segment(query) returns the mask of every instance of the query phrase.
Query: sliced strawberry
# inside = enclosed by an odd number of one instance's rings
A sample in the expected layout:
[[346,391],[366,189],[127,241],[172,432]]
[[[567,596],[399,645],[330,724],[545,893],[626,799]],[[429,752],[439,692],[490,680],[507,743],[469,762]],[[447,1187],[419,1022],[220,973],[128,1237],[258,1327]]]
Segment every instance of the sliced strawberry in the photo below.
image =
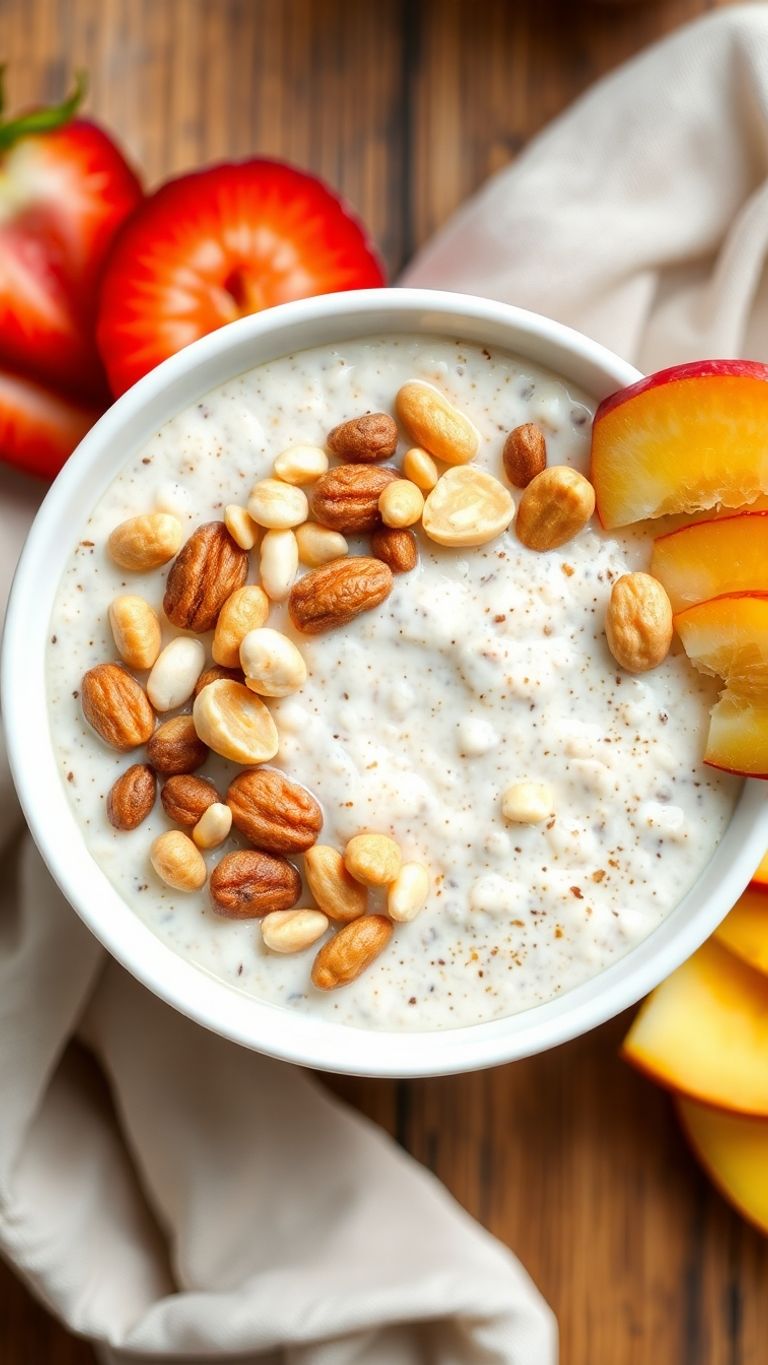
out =
[[140,183],[109,136],[93,123],[71,118],[84,92],[80,81],[73,95],[57,108],[34,110],[0,126],[0,361],[86,393],[104,393],[105,381],[94,337],[97,289],[107,249],[118,226],[141,197]]
[[0,370],[0,459],[31,474],[51,478],[56,475],[74,448],[99,415],[99,409],[79,402],[47,388],[25,376]]
[[282,163],[257,159],[212,167],[168,182],[142,204],[119,233],[103,279],[97,338],[113,392],[121,393],[155,365],[199,337],[236,318],[289,300],[330,292],[377,286],[385,282],[381,265],[360,224],[333,193],[317,179]]

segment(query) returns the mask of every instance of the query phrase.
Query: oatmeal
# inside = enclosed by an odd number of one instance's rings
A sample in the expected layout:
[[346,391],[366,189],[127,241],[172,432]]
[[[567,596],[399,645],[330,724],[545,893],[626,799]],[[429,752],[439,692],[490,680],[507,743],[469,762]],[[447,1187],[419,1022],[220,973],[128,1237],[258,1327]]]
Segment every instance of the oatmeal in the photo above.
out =
[[[592,405],[588,397],[525,361],[447,339],[385,337],[291,355],[241,375],[171,421],[126,466],[81,528],[56,599],[48,658],[51,727],[66,789],[94,857],[129,905],[174,950],[249,995],[364,1028],[421,1029],[453,1027],[493,1019],[548,1000],[595,975],[654,930],[698,877],[726,827],[740,783],[701,765],[702,729],[716,689],[675,647],[650,673],[623,672],[609,652],[603,626],[614,583],[648,566],[648,540],[639,531],[601,532],[593,518],[587,472]],[[138,678],[160,715],[147,749],[120,753],[106,746],[81,717],[82,676],[117,659],[113,630],[122,631],[139,671],[160,623],[162,652]],[[245,770],[290,790],[317,845],[264,853],[252,825],[255,798],[223,800]],[[185,598],[167,559],[178,550],[172,519],[181,522],[185,544],[200,525],[221,523],[229,544],[215,610]],[[301,555],[300,576],[346,564],[376,605],[325,631],[316,602],[291,589]],[[388,880],[368,881],[366,918],[330,914],[317,888],[351,840],[369,830],[385,842],[354,845],[358,873],[384,865]],[[254,878],[270,857],[282,899],[245,918],[224,918],[214,909],[217,890],[235,906],[232,872]],[[366,502],[339,475],[361,430],[343,430],[364,412],[374,415],[366,435],[387,463],[366,463]],[[423,382],[442,393],[448,442],[441,451],[413,444],[423,416]],[[245,693],[237,655],[244,621],[253,710],[225,751],[216,737]],[[146,572],[135,569],[136,519],[148,518],[155,557]],[[142,744],[152,732],[142,705],[120,679],[131,706],[128,739]],[[308,518],[314,479],[330,490],[323,526]],[[126,819],[120,828],[109,822],[106,797],[118,778]],[[354,502],[357,531],[334,527],[332,507]],[[550,518],[545,498],[552,484],[560,490],[559,519]],[[468,504],[487,533],[480,543],[463,514]],[[522,503],[524,544],[509,521]],[[107,551],[107,541],[117,534],[122,568]],[[202,738],[231,756],[194,751]],[[544,470],[536,431],[544,435],[550,468]],[[215,675],[201,691],[201,668]],[[157,770],[164,799],[153,799]]]

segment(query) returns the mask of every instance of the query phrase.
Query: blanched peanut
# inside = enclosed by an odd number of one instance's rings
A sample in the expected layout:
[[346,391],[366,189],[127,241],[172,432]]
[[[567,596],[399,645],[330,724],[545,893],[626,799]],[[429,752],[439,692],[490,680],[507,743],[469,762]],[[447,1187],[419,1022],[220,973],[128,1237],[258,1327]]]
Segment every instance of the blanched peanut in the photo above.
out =
[[508,526],[514,514],[514,501],[508,490],[491,474],[473,465],[448,469],[427,497],[423,511],[422,526],[427,536],[440,545],[458,548],[482,545],[501,534]]
[[160,652],[147,681],[147,694],[155,709],[160,712],[168,711],[180,706],[190,698],[205,664],[205,650],[200,640],[180,635],[173,640]]
[[193,705],[193,718],[196,731],[202,742],[222,756],[244,765],[252,765],[268,761],[276,755],[279,745],[278,734],[273,718],[264,704],[243,684],[225,679],[208,684],[198,695]]
[[251,550],[257,542],[260,529],[250,516],[246,508],[239,505],[232,504],[225,506],[224,517],[224,522],[232,538],[239,547],[247,551]]
[[179,830],[172,830],[162,834],[155,839],[150,850],[150,860],[155,871],[162,881],[177,890],[190,892],[199,889],[204,885],[207,875],[206,866],[201,854],[190,838]]
[[199,849],[207,850],[219,846],[229,835],[232,823],[232,812],[227,804],[220,802],[213,802],[202,814],[192,831],[192,838]]
[[240,661],[248,687],[253,691],[268,697],[283,697],[298,691],[307,680],[307,668],[301,653],[288,637],[270,628],[262,628],[250,632],[243,640],[240,651]]
[[333,921],[348,922],[365,914],[367,907],[368,893],[365,887],[353,879],[345,868],[342,856],[335,848],[327,845],[315,844],[304,854],[304,872],[309,889],[321,910]]
[[257,524],[268,529],[289,529],[300,524],[306,520],[308,515],[308,505],[306,496],[302,490],[279,479],[267,478],[255,483],[248,501],[248,513]]
[[401,869],[401,852],[399,846],[391,837],[375,833],[365,832],[355,836],[347,843],[344,853],[344,864],[348,872],[358,881],[369,886],[385,886],[395,881]]
[[129,667],[139,670],[150,669],[155,662],[161,649],[161,629],[158,615],[142,597],[125,593],[115,598],[109,608],[109,620],[116,648],[120,656]]
[[273,466],[275,475],[280,479],[292,485],[301,485],[314,481],[327,471],[329,462],[326,452],[320,447],[308,445],[296,445],[284,450],[276,459]]
[[216,624],[212,647],[213,658],[216,663],[226,668],[236,668],[239,663],[239,650],[242,641],[249,632],[263,625],[269,615],[269,601],[262,587],[255,585],[247,585],[234,591],[223,605]]
[[423,907],[429,894],[430,882],[428,870],[423,864],[416,862],[403,863],[395,880],[389,885],[387,897],[387,911],[391,919],[397,922],[408,922],[414,919]]
[[348,555],[348,543],[343,535],[312,521],[307,521],[296,528],[294,533],[297,541],[300,562],[311,568],[319,567],[335,559]]
[[292,910],[270,912],[261,921],[261,930],[264,943],[271,951],[286,954],[296,953],[304,950],[316,942],[327,930],[329,923],[328,918],[320,910],[297,908]]
[[423,512],[424,502],[423,494],[415,484],[406,479],[398,479],[387,485],[379,496],[378,505],[383,522],[386,526],[397,528],[410,526],[418,522]]
[[107,549],[114,562],[124,569],[136,572],[146,572],[164,564],[176,554],[182,544],[183,528],[177,517],[168,513],[156,512],[133,517],[120,524],[112,531],[107,543]]
[[510,785],[502,795],[502,813],[505,820],[514,823],[534,824],[544,821],[554,813],[554,792],[549,784],[526,781]]
[[403,459],[403,472],[406,478],[412,482],[423,492],[428,492],[435,487],[439,477],[439,473],[436,463],[430,454],[420,447],[412,447],[406,453]]
[[262,587],[270,599],[278,602],[286,599],[294,582],[298,570],[299,554],[297,541],[294,532],[290,530],[268,530],[263,537],[260,552],[260,573]]

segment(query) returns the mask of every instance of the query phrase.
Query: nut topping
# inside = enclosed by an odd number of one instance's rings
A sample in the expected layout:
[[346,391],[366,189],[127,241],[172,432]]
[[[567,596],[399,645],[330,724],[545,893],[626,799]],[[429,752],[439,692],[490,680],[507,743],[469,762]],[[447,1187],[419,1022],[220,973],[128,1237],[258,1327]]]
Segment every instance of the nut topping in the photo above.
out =
[[123,569],[135,572],[147,572],[168,562],[178,551],[182,538],[182,527],[177,517],[168,513],[156,512],[133,517],[123,522],[112,531],[107,543],[107,550],[114,562]]
[[213,660],[221,666],[233,669],[238,666],[240,645],[248,632],[263,625],[269,613],[269,601],[263,589],[255,585],[247,585],[236,590],[222,606],[215,629],[212,647]]
[[577,471],[567,466],[552,466],[537,474],[524,491],[520,501],[515,529],[519,540],[531,550],[548,551],[566,543],[585,527],[594,512],[595,494],[591,483]]
[[200,641],[186,636],[180,636],[173,639],[160,653],[147,680],[147,693],[157,712],[173,710],[182,705],[191,697],[205,662],[205,651]]
[[[297,574],[299,559],[299,551],[296,536],[292,530],[270,530],[265,533],[262,541],[260,553],[260,570],[261,580],[264,591],[273,602],[286,600]],[[264,623],[255,622],[254,627]]]
[[336,989],[353,981],[369,966],[388,944],[393,932],[392,922],[382,915],[366,915],[344,926],[319,950],[312,968],[311,979],[316,988],[323,990]]
[[525,423],[512,430],[507,437],[503,449],[503,463],[508,480],[516,487],[521,489],[526,488],[533,478],[544,470],[547,464],[546,440],[540,428],[533,423]]
[[80,698],[84,717],[106,743],[119,750],[128,750],[147,742],[154,728],[155,716],[144,689],[126,670],[115,664],[108,663],[97,665],[89,670],[82,679]]
[[195,700],[193,710],[194,724],[199,738],[218,754],[235,762],[247,765],[265,762],[274,757],[278,749],[278,736],[274,721],[266,706],[243,684],[222,679],[210,684],[201,691]]
[[420,520],[424,505],[424,498],[420,489],[408,479],[396,479],[385,488],[379,498],[379,510],[384,525],[393,528],[401,528],[413,525]]
[[116,647],[121,658],[129,667],[139,670],[150,669],[159,655],[161,644],[161,629],[158,616],[143,597],[131,594],[124,594],[115,598],[109,606],[109,621]]
[[398,529],[385,526],[377,528],[372,534],[371,545],[374,556],[386,564],[394,574],[408,572],[414,569],[418,562],[418,550],[416,540],[412,532],[406,529]]
[[385,466],[352,464],[345,464],[333,468],[318,481],[312,493],[311,510],[313,518],[322,525],[345,534],[359,534],[371,531],[380,523],[379,499],[385,487],[398,478],[397,471]]
[[369,832],[365,832],[355,836],[347,843],[344,853],[344,865],[352,877],[368,886],[386,886],[395,881],[401,869],[401,852],[397,842],[388,836]]
[[424,503],[422,527],[429,538],[440,545],[458,548],[482,545],[500,535],[508,526],[514,514],[514,502],[508,490],[493,476],[480,468],[464,466],[446,470]]
[[271,912],[261,920],[262,937],[266,947],[275,952],[288,954],[302,951],[316,942],[328,929],[328,918],[317,909],[302,909]]
[[235,504],[230,504],[225,507],[224,514],[224,524],[235,543],[242,549],[248,551],[254,547],[259,539],[260,529],[250,516],[246,508]]
[[290,484],[299,486],[314,481],[328,470],[328,456],[321,447],[306,445],[295,445],[281,452],[274,461],[274,473],[277,478]]
[[542,782],[524,781],[512,785],[503,792],[501,805],[503,818],[511,823],[536,824],[548,819],[554,813],[555,803],[553,790],[549,784]]
[[297,543],[300,562],[311,569],[317,567],[348,554],[348,544],[342,534],[312,521],[308,521],[296,528],[294,533]]
[[412,447],[404,454],[402,466],[404,476],[413,483],[424,493],[430,492],[438,482],[439,474],[437,466],[431,455],[425,450],[420,447]]
[[109,821],[117,830],[128,831],[137,828],[150,812],[154,804],[156,795],[156,778],[153,770],[148,764],[132,764],[115,782],[107,796],[107,813]]
[[391,458],[395,453],[398,437],[396,424],[389,414],[379,412],[366,414],[358,418],[347,421],[333,428],[327,439],[328,448],[341,459],[356,463],[366,463]]
[[206,865],[198,849],[187,835],[176,829],[162,834],[155,839],[150,850],[150,860],[156,873],[166,884],[179,891],[190,892],[200,889],[204,885],[207,875]]
[[214,784],[207,779],[189,774],[180,774],[169,777],[161,789],[161,801],[168,818],[176,824],[191,829],[196,826],[206,811],[212,806],[220,802],[220,796]]
[[256,850],[242,850],[225,855],[213,870],[209,882],[215,910],[227,918],[244,919],[264,916],[274,911],[290,909],[296,904],[301,893],[301,879],[298,872],[286,859]]
[[212,521],[197,528],[183,546],[169,572],[163,604],[166,616],[179,629],[203,633],[213,628],[224,603],[245,581],[248,570],[248,554],[235,543],[222,521]]
[[428,870],[423,864],[416,862],[403,863],[396,878],[389,886],[387,896],[387,913],[394,922],[410,922],[416,917],[426,902],[430,888],[430,880]]
[[321,910],[333,921],[348,922],[366,913],[368,894],[366,887],[354,880],[345,867],[342,855],[332,846],[316,844],[305,853],[304,872],[311,892]]
[[643,672],[657,667],[668,654],[673,634],[673,618],[670,600],[662,584],[648,573],[635,572],[622,575],[613,585],[606,615],[605,628],[609,647],[619,666],[631,672]]
[[270,628],[250,631],[241,644],[240,657],[247,687],[258,694],[271,697],[281,697],[291,695],[303,686],[307,678],[307,668],[303,657],[293,642],[286,636]]
[[192,837],[197,847],[203,850],[209,850],[220,845],[229,835],[232,823],[232,813],[227,805],[219,802],[214,802],[203,813],[192,831]]
[[195,685],[193,697],[197,697],[202,689],[213,682],[223,679],[243,683],[242,671],[238,668],[228,668],[218,665],[214,665],[205,670],[200,676]]
[[320,805],[308,791],[276,769],[262,768],[238,774],[228,789],[226,800],[232,812],[233,823],[252,845],[271,853],[294,854],[304,852],[314,844],[322,827],[323,817]]
[[294,585],[289,598],[289,612],[292,623],[299,630],[307,634],[317,634],[347,623],[363,612],[373,609],[386,599],[392,588],[392,572],[386,564],[375,558],[356,556],[332,562],[307,574]]
[[260,526],[270,529],[289,529],[307,520],[308,508],[306,494],[299,488],[276,478],[267,478],[257,482],[252,489],[248,502],[248,512],[252,519]]
[[201,766],[208,756],[208,749],[198,736],[191,715],[187,714],[171,718],[160,725],[148,741],[147,752],[150,761],[157,771],[164,775],[187,774]]
[[472,460],[477,453],[479,442],[478,432],[466,416],[453,406],[439,390],[421,381],[410,381],[399,390],[396,400],[397,414],[409,435],[417,445],[449,465],[463,465]]

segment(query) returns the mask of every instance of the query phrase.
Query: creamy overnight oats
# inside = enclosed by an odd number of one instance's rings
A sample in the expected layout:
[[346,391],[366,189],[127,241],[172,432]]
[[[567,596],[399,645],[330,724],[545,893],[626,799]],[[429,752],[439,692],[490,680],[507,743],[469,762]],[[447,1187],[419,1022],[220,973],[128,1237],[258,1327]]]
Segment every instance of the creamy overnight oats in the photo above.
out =
[[650,546],[643,530],[600,531],[587,478],[593,407],[588,397],[524,360],[451,340],[387,336],[294,354],[241,375],[168,423],[122,470],[80,531],[52,613],[48,662],[51,729],[65,787],[91,853],[129,905],[173,950],[257,998],[364,1028],[433,1029],[483,1022],[546,1001],[595,975],[652,931],[698,877],[725,829],[740,783],[701,764],[702,731],[717,688],[671,641],[670,600],[646,570]]

